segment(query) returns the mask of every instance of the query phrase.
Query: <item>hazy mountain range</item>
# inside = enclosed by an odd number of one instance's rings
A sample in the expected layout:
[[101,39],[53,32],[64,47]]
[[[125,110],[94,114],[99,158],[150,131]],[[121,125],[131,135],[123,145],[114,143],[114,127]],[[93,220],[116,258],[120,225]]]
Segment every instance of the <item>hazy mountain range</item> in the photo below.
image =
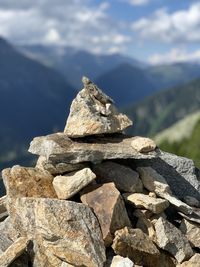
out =
[[28,160],[26,150],[29,143],[34,136],[43,135],[54,131],[63,129],[69,110],[69,105],[76,93],[81,87],[80,80],[82,75],[86,75],[95,81],[107,93],[114,99],[119,107],[129,106],[126,110],[130,116],[135,122],[134,127],[129,131],[132,133],[145,134],[153,134],[169,126],[175,121],[181,118],[189,112],[193,112],[199,107],[200,91],[199,89],[200,81],[196,81],[190,84],[168,90],[164,90],[169,86],[174,86],[179,84],[183,84],[195,78],[200,78],[200,66],[193,64],[178,64],[163,66],[152,67],[131,58],[121,55],[96,55],[83,51],[79,51],[69,47],[56,47],[32,46],[14,47],[2,38],[0,40],[0,120],[1,124],[0,133],[0,162],[3,163],[2,168],[13,163],[24,163]]

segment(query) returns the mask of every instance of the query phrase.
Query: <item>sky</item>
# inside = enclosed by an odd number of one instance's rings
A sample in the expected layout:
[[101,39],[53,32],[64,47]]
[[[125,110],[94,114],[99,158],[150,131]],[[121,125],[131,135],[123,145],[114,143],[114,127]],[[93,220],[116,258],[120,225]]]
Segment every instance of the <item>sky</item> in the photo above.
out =
[[159,64],[179,62],[196,61],[200,62],[200,1],[192,0],[111,0],[109,1],[91,0],[0,0],[0,35],[14,44],[37,44],[63,46],[70,46],[96,53],[110,54],[113,53],[122,53],[142,61],[152,64]]

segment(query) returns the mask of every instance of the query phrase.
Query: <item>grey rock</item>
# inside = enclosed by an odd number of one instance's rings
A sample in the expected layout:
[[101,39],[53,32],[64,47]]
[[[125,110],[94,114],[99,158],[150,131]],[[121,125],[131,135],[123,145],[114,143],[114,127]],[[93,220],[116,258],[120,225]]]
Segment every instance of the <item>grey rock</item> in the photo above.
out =
[[53,181],[53,185],[57,195],[59,199],[69,199],[90,183],[96,178],[96,175],[92,172],[90,168],[84,168],[84,169],[61,176],[56,176]]
[[102,92],[98,87],[87,78],[83,76],[83,81],[84,87],[78,94],[72,103],[64,132],[70,137],[83,137],[83,136],[100,134],[109,133],[115,133],[123,131],[126,128],[132,125],[132,121],[125,115],[117,112],[116,108],[113,104],[113,100]]
[[161,217],[156,221],[155,226],[156,233],[157,239],[157,245],[164,250],[168,251],[172,256],[174,256],[179,263],[183,262],[184,260],[188,260],[193,255],[193,251],[188,241],[184,235],[182,234],[180,230],[170,223],[163,218]]
[[184,235],[185,235],[192,245],[194,247],[200,248],[200,225],[195,223],[193,223],[185,219],[183,219],[181,223],[180,228],[179,228]]
[[188,205],[192,207],[200,208],[200,200],[199,202],[196,198],[189,196],[185,196],[184,198],[184,202]]
[[36,166],[37,168],[41,169],[46,170],[52,174],[53,175],[55,175],[67,173],[75,171],[88,167],[88,165],[87,163],[73,164],[58,162],[60,161],[56,162],[57,161],[52,162],[51,160],[47,160],[45,157],[41,156],[38,159]]
[[111,161],[107,161],[100,164],[94,165],[93,170],[97,176],[100,183],[113,182],[114,182],[118,190],[125,192],[142,192],[143,190],[143,186],[141,181],[139,178],[139,174],[130,168],[116,163]]
[[[55,257],[76,266],[77,265],[84,265],[90,267],[101,267],[105,261],[105,249],[100,228],[97,219],[89,208],[83,204],[77,203],[71,201],[43,198],[19,198],[17,199],[9,199],[9,212],[11,221],[14,227],[15,226],[22,236],[26,235],[35,241],[37,249],[35,249],[36,257],[35,262],[35,266],[37,266],[37,258],[55,262]],[[57,266],[52,264],[50,266]]]
[[134,267],[134,263],[128,258],[126,257],[122,257],[118,255],[116,256],[114,256],[112,260],[112,262],[110,266],[111,267]]
[[200,172],[195,166],[193,161],[189,159],[182,157],[176,156],[176,155],[164,152],[161,152],[160,156],[151,160],[145,160],[134,162],[135,165],[144,167],[145,166],[149,166],[156,170],[160,174],[164,177],[170,187],[173,194],[180,199],[184,199],[185,196],[189,196],[194,197],[200,202]]
[[159,156],[159,150],[143,154],[138,152],[131,147],[131,143],[135,137],[128,137],[124,135],[118,135],[110,137],[89,137],[81,139],[77,139],[73,140],[69,138],[63,133],[58,133],[40,137],[34,138],[30,145],[29,152],[45,157],[52,162],[70,163],[74,164],[89,161],[94,163],[98,163],[106,159],[150,159]]

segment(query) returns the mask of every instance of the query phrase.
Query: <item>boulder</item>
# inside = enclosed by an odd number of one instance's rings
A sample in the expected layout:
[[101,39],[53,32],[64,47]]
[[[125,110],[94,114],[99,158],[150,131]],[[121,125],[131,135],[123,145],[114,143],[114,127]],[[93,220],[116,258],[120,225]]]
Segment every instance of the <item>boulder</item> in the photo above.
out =
[[98,164],[94,165],[93,170],[97,176],[100,183],[114,182],[117,189],[123,192],[142,192],[143,190],[143,186],[141,181],[139,178],[139,174],[130,168],[111,161],[107,161],[100,164]]
[[155,150],[156,149],[156,145],[154,141],[152,139],[143,137],[138,137],[134,139],[131,144],[133,148],[139,152],[144,153],[150,152]]
[[88,137],[80,139],[75,139],[73,140],[67,137],[67,135],[63,133],[57,133],[50,135],[39,137],[34,138],[30,145],[29,152],[38,155],[43,156],[49,160],[54,164],[54,162],[67,163],[73,164],[87,162],[99,163],[106,159],[149,159],[155,157],[159,155],[159,150],[143,154],[138,152],[131,147],[131,143],[135,137],[128,137],[124,135],[120,135],[100,137]]
[[89,166],[88,165],[87,163],[74,164],[58,162],[52,162],[52,161],[48,159],[48,161],[45,157],[41,156],[38,159],[36,166],[36,168],[43,169],[41,170],[46,170],[52,174],[52,175],[56,175],[60,174],[67,173],[75,171],[82,169]]
[[103,238],[106,246],[111,245],[115,231],[126,226],[131,226],[126,210],[123,199],[113,183],[107,183],[102,185],[95,185],[89,186],[81,196],[81,201],[92,209],[97,217],[103,234]]
[[53,177],[49,172],[35,168],[30,168],[22,167],[17,165],[11,168],[5,169],[2,172],[3,179],[6,189],[8,198],[27,197],[45,197],[56,198],[56,194],[52,185]]
[[185,219],[183,219],[181,223],[180,228],[179,228],[181,231],[187,238],[190,242],[193,247],[195,247],[200,248],[200,225],[195,223],[193,223]]
[[90,183],[96,178],[96,175],[92,172],[90,168],[84,168],[84,169],[61,176],[56,176],[53,181],[53,186],[59,199],[69,199]]
[[21,237],[19,238],[7,248],[7,250],[0,255],[0,266],[3,267],[9,267],[12,262],[21,255],[25,251],[27,247],[30,242],[31,241],[27,238],[25,237]]
[[115,239],[114,239],[112,247],[115,253],[123,257],[127,257],[132,260],[135,264],[147,266],[152,267],[158,266],[157,264],[159,260],[160,253],[156,246],[154,244],[147,235],[143,233],[140,229],[134,229],[126,227],[124,228],[119,230],[115,232]]
[[178,262],[180,263],[184,261],[189,259],[193,255],[193,251],[188,241],[184,235],[182,234],[180,230],[163,218],[161,216],[155,223],[155,227],[157,240],[157,244],[161,249],[165,250],[175,257]]
[[[9,210],[11,222],[15,226],[22,236],[26,235],[31,239],[35,240],[35,267],[39,261],[38,258],[45,259],[47,258],[49,262],[54,260],[55,257],[76,266],[77,265],[84,265],[90,267],[102,267],[106,259],[105,256],[105,249],[98,221],[90,209],[83,204],[77,203],[71,201],[43,198],[18,198],[9,200]],[[41,260],[41,263],[46,261]],[[52,254],[54,258],[51,257]]]
[[82,81],[83,81],[84,88],[79,92],[75,99],[74,99],[70,108],[70,113],[66,125],[64,132],[70,137],[81,137],[91,135],[110,133],[117,133],[122,131],[128,127],[132,125],[132,121],[125,115],[117,112],[116,108],[113,104],[113,100],[102,92],[98,87],[87,78],[83,77]]
[[151,211],[156,214],[158,214],[162,212],[169,206],[169,202],[164,199],[151,197],[147,195],[140,193],[134,193],[132,194],[127,193],[123,194],[124,199],[129,202],[134,204],[135,207],[140,208],[144,208]]

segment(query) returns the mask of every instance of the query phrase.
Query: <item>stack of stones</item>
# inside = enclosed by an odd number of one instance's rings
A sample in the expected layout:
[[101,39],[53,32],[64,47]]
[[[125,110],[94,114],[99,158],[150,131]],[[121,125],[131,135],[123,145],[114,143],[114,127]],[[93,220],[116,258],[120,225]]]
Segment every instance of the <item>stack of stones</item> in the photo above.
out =
[[118,112],[115,107],[111,98],[106,95],[94,84],[87,78],[83,77],[84,86],[72,103],[69,116],[64,132],[35,138],[31,143],[29,151],[39,156],[36,168],[30,168],[18,166],[3,170],[2,175],[6,189],[7,195],[0,200],[0,266],[39,267],[67,267],[72,266],[101,267],[105,266],[118,267],[130,267],[134,266],[153,267],[200,266],[200,173],[191,160],[163,152],[159,149],[151,139],[140,137],[132,137],[124,134],[123,130],[132,124],[127,116]]

